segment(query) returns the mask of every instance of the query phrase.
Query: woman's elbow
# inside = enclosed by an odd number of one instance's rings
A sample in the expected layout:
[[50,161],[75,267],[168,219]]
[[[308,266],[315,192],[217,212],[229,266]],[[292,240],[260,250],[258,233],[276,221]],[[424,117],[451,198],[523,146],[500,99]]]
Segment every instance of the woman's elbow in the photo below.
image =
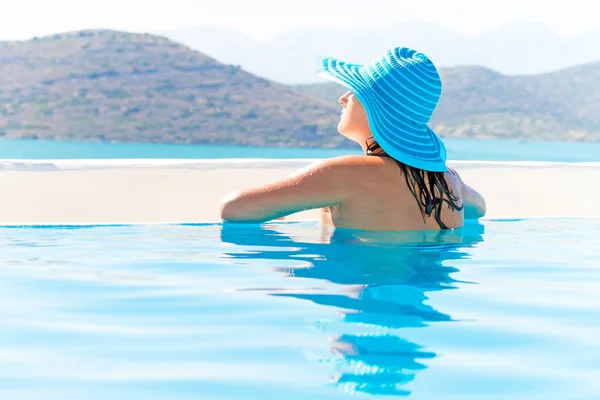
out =
[[242,212],[241,202],[239,198],[239,192],[234,192],[225,196],[221,201],[219,208],[219,213],[221,221],[228,221],[239,220],[242,215],[241,210]]
[[472,219],[476,220],[481,218],[486,215],[487,208],[485,200],[481,196],[477,201],[471,204],[465,204],[465,219]]
[[257,214],[251,210],[247,201],[245,201],[240,192],[233,192],[224,197],[221,202],[219,209],[220,219],[225,222],[229,221],[232,222],[257,222]]
[[487,206],[484,198],[482,196],[481,205],[481,214],[480,218],[484,217],[486,214],[487,210]]

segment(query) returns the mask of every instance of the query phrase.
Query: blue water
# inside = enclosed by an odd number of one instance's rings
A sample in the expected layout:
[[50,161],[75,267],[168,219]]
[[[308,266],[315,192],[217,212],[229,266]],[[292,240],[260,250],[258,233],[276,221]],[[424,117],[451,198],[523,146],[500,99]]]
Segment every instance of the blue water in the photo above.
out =
[[[360,148],[356,146],[348,149],[309,149],[287,148],[267,148],[223,146],[188,145],[74,142],[34,140],[0,139],[0,159],[99,159],[122,158],[172,158],[195,159],[232,158],[274,158],[278,159],[295,158],[323,158],[349,154],[360,154]],[[525,161],[542,161],[581,162],[600,161],[600,143],[527,142],[507,140],[445,139],[448,152],[448,159],[453,160]]]
[[471,222],[464,229],[444,234],[390,236],[338,231],[332,238],[312,223],[248,225],[179,225],[0,228],[0,399],[308,399],[395,398],[428,399],[600,399],[600,275],[599,220],[539,220]]

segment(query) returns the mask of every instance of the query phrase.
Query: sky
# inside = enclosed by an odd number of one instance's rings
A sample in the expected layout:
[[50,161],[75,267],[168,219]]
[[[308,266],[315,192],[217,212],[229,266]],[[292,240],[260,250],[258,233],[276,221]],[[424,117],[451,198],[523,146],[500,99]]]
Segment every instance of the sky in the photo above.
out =
[[589,0],[422,0],[407,1],[403,0],[211,0],[104,0],[100,1],[78,0],[5,0],[0,15],[0,40],[23,40],[55,33],[87,29],[103,28],[136,32],[155,32],[192,26],[213,25],[233,28],[255,38],[267,38],[291,29],[328,27],[339,29],[366,26],[389,25],[402,22],[431,22],[441,24],[463,34],[474,34],[512,22],[526,22],[541,23],[561,34],[568,35],[583,33],[599,29],[600,2]]

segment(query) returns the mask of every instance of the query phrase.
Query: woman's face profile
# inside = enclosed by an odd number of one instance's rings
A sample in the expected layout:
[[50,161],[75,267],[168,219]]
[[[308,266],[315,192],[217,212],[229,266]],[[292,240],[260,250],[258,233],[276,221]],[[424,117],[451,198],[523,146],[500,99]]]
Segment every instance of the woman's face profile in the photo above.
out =
[[339,98],[339,102],[343,108],[340,121],[338,125],[338,132],[352,140],[358,141],[362,141],[371,136],[367,115],[364,108],[356,96],[351,92],[349,91]]

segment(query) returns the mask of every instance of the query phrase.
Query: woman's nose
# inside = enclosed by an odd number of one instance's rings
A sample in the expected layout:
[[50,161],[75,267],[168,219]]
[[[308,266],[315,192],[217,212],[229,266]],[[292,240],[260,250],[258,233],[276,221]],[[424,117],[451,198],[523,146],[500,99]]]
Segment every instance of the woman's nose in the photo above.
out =
[[346,93],[339,98],[339,102],[342,106],[346,106],[348,99],[348,93]]

